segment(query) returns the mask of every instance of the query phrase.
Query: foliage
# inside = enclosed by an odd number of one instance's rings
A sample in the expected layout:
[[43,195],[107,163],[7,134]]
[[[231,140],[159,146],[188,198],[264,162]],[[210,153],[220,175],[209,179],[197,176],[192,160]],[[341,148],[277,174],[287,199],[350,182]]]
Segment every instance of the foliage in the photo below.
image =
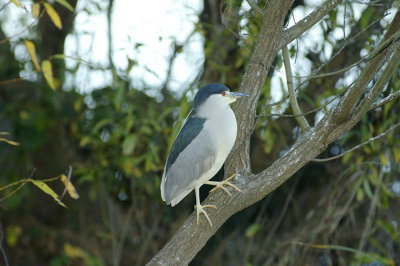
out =
[[[0,65],[0,190],[1,222],[5,238],[4,249],[12,265],[120,265],[143,264],[166,242],[193,207],[190,196],[175,208],[166,207],[160,199],[159,186],[166,157],[183,120],[190,109],[190,101],[184,92],[181,101],[168,87],[154,96],[154,89],[147,85],[138,89],[115,70],[112,84],[85,94],[63,89],[65,72],[74,73],[85,61],[77,59],[77,69],[64,69],[63,60],[69,56],[58,50],[43,50],[42,37],[53,34],[47,27],[30,27],[31,37],[11,44],[0,29],[0,62],[7,62]],[[223,261],[236,265],[282,264],[287,265],[355,265],[359,263],[377,263],[392,265],[400,263],[399,208],[399,192],[394,188],[399,185],[400,159],[399,132],[398,128],[379,140],[371,142],[339,159],[326,162],[308,164],[289,181],[263,200],[229,220],[195,259],[194,264],[220,265]],[[382,18],[388,9],[386,5],[364,6],[360,16],[356,4],[347,2],[335,9],[317,27],[321,40],[309,46],[311,35],[300,38],[289,46],[295,70],[295,83],[300,106],[310,121],[315,122],[332,107],[336,95],[346,91],[348,79],[358,73],[365,63],[364,55],[375,48],[387,26]],[[199,75],[201,83],[222,82],[234,89],[239,87],[262,23],[260,16],[243,1],[222,1],[216,20],[210,19],[215,7],[205,8],[196,29],[204,38],[205,67]],[[293,114],[288,104],[285,81],[282,75],[282,59],[279,53],[263,87],[257,107],[258,120],[252,138],[251,155],[253,172],[261,171],[288,150],[300,133],[294,117],[287,117]],[[337,155],[384,132],[399,121],[400,108],[397,99],[369,112],[358,125],[329,146],[320,158]],[[66,34],[73,26],[76,2],[60,0],[52,2],[32,2],[31,15],[46,26],[67,31],[65,35],[52,39],[56,44],[64,43]],[[400,90],[400,74],[398,70],[378,99],[382,99]],[[16,44],[26,48],[25,61],[17,60],[13,48]],[[311,7],[306,3],[297,0],[292,12]],[[12,8],[23,9],[26,2],[12,0]],[[35,168],[37,177],[57,176],[50,179],[39,179],[30,175]],[[79,200],[61,199],[65,193]],[[73,170],[70,176],[64,175],[70,164]],[[20,75],[30,68],[31,78]],[[131,61],[126,72],[138,66]],[[194,90],[198,84],[193,84],[187,90]],[[139,53],[140,46],[131,48]],[[348,71],[338,71],[351,66]],[[24,186],[28,182],[35,186]]]

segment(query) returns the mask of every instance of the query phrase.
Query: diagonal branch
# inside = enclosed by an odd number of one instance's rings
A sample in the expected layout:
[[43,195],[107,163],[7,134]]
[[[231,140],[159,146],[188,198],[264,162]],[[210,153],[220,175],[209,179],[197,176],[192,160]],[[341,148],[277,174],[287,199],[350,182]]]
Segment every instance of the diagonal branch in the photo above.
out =
[[247,0],[247,3],[252,7],[250,8],[254,9],[254,11],[260,15],[264,15],[265,14],[262,8],[258,7],[258,5],[254,2],[252,1],[254,0]]
[[316,24],[332,10],[340,4],[343,0],[333,0],[331,1],[325,1],[323,4],[316,8],[308,15],[290,28],[284,31],[281,41],[282,42],[281,47],[288,44],[297,38]]
[[390,79],[394,71],[398,66],[400,59],[400,43],[398,40],[397,43],[391,48],[395,51],[392,57],[389,61],[385,69],[374,86],[371,90],[366,96],[358,105],[354,113],[354,119],[359,120],[362,116],[370,107],[382,91],[387,82],[386,81]]
[[384,105],[389,102],[396,100],[398,98],[400,98],[400,90],[389,95],[383,99],[380,100],[371,105],[369,109],[370,110],[380,107]]
[[[202,204],[207,205],[215,205],[217,209],[208,210],[214,226],[210,228],[208,223],[205,219],[201,219],[199,225],[196,224],[196,212],[192,213],[164,247],[147,265],[177,265],[188,264],[229,217],[263,198],[282,184],[302,167],[326,149],[327,145],[354,126],[358,121],[350,118],[355,110],[347,109],[348,113],[341,114],[349,119],[337,120],[334,113],[338,110],[338,106],[330,111],[316,126],[306,131],[294,144],[288,152],[277,160],[269,167],[257,175],[248,173],[237,176],[235,185],[243,191],[239,193],[232,191],[232,196],[228,196],[222,191],[213,192]],[[275,21],[277,17],[269,18],[265,16],[262,31],[258,40],[242,84],[242,90],[250,93],[249,102],[239,105],[238,116],[238,126],[241,133],[239,143],[244,139],[245,129],[252,128],[254,121],[256,104],[269,67],[271,62],[265,60],[275,56],[279,49],[276,41],[268,41],[266,37],[273,30],[274,36],[280,32],[274,29],[267,31],[265,22],[276,23],[267,27],[271,28],[280,24]],[[378,55],[367,63],[366,69],[370,69],[372,65],[383,65],[393,52],[390,45],[385,56]],[[273,12],[278,13],[282,11],[285,15],[287,10],[274,9],[282,6],[289,8],[291,3],[287,6],[283,5],[288,1],[271,1],[269,8],[273,7]],[[242,171],[249,162],[242,162],[236,158],[229,169],[236,168]],[[342,101],[337,105],[346,106],[354,100],[350,97],[342,97]],[[397,14],[390,27],[387,35],[394,34],[389,30],[398,27]],[[365,74],[369,80],[377,73],[373,71]],[[388,82],[388,76],[383,76],[381,82]],[[355,85],[348,90],[359,90]],[[268,51],[263,51],[262,48],[272,48]],[[246,155],[240,158],[246,160]],[[250,121],[243,120],[251,117]],[[268,54],[272,50],[275,54]],[[241,154],[247,152],[242,150]],[[269,45],[265,46],[264,41]],[[262,64],[266,62],[266,67]]]
[[[400,31],[400,11],[397,12],[388,30],[382,40],[380,45],[375,50],[379,52],[370,60],[366,66],[361,72],[357,80],[351,89],[349,89],[341,99],[335,109],[335,111],[333,114],[333,123],[339,123],[348,119],[349,119],[353,111],[365,90],[368,84],[387,61],[391,54],[390,52],[394,41],[394,45],[397,46],[397,40],[393,40],[388,46],[386,43],[388,39],[392,39],[393,35]],[[371,97],[371,105],[376,98]],[[358,119],[361,113],[362,116],[362,112],[357,116]]]

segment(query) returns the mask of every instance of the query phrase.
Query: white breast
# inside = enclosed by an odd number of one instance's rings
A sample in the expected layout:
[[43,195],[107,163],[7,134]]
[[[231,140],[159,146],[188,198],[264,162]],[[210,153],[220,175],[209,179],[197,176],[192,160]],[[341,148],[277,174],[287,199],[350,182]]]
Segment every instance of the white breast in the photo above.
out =
[[214,134],[213,139],[217,145],[217,159],[211,169],[202,175],[196,183],[200,185],[209,180],[220,170],[231,150],[236,139],[237,133],[237,124],[235,116],[232,110],[221,95],[212,95],[207,101],[195,114],[208,120],[206,125],[209,129]]

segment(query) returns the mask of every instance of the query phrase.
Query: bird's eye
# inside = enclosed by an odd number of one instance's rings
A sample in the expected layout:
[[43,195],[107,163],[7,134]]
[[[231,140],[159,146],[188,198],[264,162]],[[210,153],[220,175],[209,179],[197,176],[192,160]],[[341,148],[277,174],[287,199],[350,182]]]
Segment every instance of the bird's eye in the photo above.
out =
[[220,94],[223,96],[227,95],[226,94],[226,92],[224,91]]

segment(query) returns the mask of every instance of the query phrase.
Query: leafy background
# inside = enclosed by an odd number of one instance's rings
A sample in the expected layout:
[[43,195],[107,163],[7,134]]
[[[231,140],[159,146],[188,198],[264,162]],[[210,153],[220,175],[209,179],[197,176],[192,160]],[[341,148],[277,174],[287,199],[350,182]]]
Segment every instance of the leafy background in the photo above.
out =
[[[27,16],[38,17],[35,25],[24,25],[33,37],[16,41],[6,36],[0,26],[0,187],[0,208],[2,249],[11,265],[141,265],[148,261],[163,245],[193,209],[194,196],[190,195],[174,208],[168,207],[161,200],[159,187],[165,160],[183,119],[189,111],[193,94],[199,86],[213,82],[221,82],[233,89],[238,88],[262,21],[242,1],[204,1],[204,7],[194,28],[204,39],[204,65],[193,83],[177,93],[168,86],[168,76],[164,86],[157,88],[145,84],[140,88],[113,67],[112,62],[105,68],[113,72],[112,84],[83,94],[77,88],[63,89],[66,73],[73,74],[86,63],[78,58],[76,68],[66,68],[64,42],[74,25],[76,0],[48,2],[12,0],[7,9],[27,8]],[[309,163],[287,182],[263,200],[232,217],[217,233],[194,259],[192,265],[341,265],[358,264],[393,265],[400,264],[400,187],[400,135],[397,129],[341,158],[323,163]],[[361,15],[356,15],[360,6],[347,1],[317,25],[324,39],[317,47],[303,48],[303,44],[310,42],[310,36],[301,37],[289,47],[295,68],[307,68],[308,74],[320,68],[320,73],[330,73],[356,63],[350,71],[320,76],[302,83],[303,79],[297,76],[298,97],[303,113],[320,108],[307,117],[312,122],[331,106],[327,103],[348,86],[347,79],[356,75],[363,64],[358,61],[376,46],[386,29],[388,20],[381,19],[397,5],[399,1],[378,1],[375,5],[361,4]],[[286,151],[298,136],[299,131],[294,118],[267,115],[271,113],[292,114],[287,102],[271,106],[274,95],[286,96],[285,82],[280,74],[282,62],[279,54],[268,78],[258,106],[259,120],[252,136],[252,171],[258,173]],[[336,155],[383,132],[399,121],[400,107],[396,100],[368,113],[356,127],[329,146],[321,157]],[[63,175],[70,178],[80,197],[76,200],[63,193],[65,186],[60,180]],[[400,90],[400,72],[396,71],[381,97]],[[311,10],[315,4],[296,0],[292,10]],[[176,43],[172,48],[171,65],[187,43]],[[16,47],[22,47],[26,52],[22,59],[16,57]],[[124,73],[140,66],[131,61]],[[209,188],[202,188],[202,198],[206,196]],[[96,12],[109,12],[106,7]],[[338,35],[345,27],[347,34]],[[61,199],[66,208],[56,203]],[[131,47],[137,54],[140,47]]]

